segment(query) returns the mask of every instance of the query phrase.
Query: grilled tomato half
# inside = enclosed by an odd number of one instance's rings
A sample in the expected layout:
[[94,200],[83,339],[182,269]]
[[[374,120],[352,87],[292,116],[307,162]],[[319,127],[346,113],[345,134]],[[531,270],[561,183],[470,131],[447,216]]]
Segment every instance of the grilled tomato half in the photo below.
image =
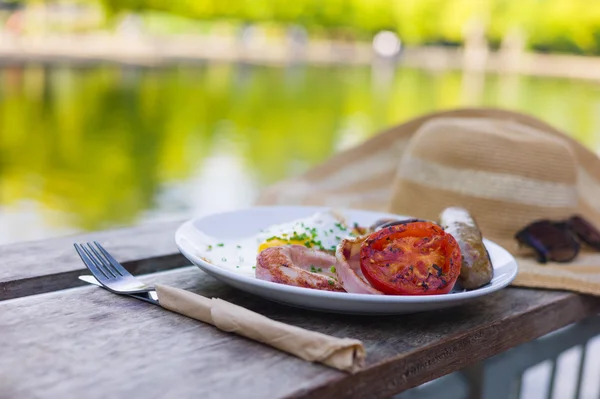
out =
[[446,294],[452,290],[460,273],[461,265],[461,252],[458,244],[452,235],[448,234],[439,226],[433,223],[420,221],[387,227],[373,233],[367,238],[361,247],[360,254],[360,264],[363,274],[373,287],[386,294],[395,295],[427,295]]

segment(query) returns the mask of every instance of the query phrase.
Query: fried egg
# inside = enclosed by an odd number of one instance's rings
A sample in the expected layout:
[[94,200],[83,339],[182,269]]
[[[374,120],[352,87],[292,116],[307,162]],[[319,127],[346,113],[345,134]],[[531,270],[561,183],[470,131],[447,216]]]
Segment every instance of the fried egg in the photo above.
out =
[[259,241],[258,252],[270,247],[291,244],[303,245],[307,247],[327,251],[334,251],[341,239],[348,236],[350,231],[342,215],[333,211],[326,211],[317,213],[307,218],[298,219],[288,223],[270,226],[257,235],[257,240]]
[[197,243],[198,253],[204,260],[210,263],[241,274],[253,277],[255,276],[256,257],[260,251],[270,247],[292,244],[300,245],[325,251],[334,252],[337,246],[341,240],[355,234],[353,228],[348,226],[342,214],[332,210],[328,210],[316,213],[308,217],[298,219],[285,223],[267,226],[253,236],[235,241],[224,241],[205,236]]

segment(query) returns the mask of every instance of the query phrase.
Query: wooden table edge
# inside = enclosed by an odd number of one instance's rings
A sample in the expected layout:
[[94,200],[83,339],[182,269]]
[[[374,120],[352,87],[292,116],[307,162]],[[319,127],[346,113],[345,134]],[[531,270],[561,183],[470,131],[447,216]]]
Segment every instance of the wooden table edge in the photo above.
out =
[[[549,333],[585,319],[600,312],[600,302],[594,297],[564,291],[565,296],[556,302],[548,303],[530,312],[523,312],[513,317],[508,317],[476,330],[461,333],[447,340],[431,346],[424,350],[421,349],[407,352],[403,354],[366,367],[353,374],[345,374],[311,389],[299,390],[287,398],[367,398],[372,397],[372,387],[377,386],[380,390],[382,382],[397,381],[397,383],[383,388],[381,397],[389,397],[469,366],[527,342],[541,337]],[[511,330],[520,332],[505,341],[500,341],[500,345],[493,346],[493,350],[484,353],[474,351],[464,362],[452,362],[451,353],[468,344],[480,349],[479,342],[484,342],[498,334],[506,334]],[[407,364],[416,353],[425,358],[430,354],[441,353],[448,355],[425,361],[425,365]],[[441,362],[442,367],[434,367],[435,373],[429,371],[431,362]],[[548,316],[553,313],[559,316],[560,320],[548,321],[553,318]],[[543,324],[537,323],[536,318],[543,321]],[[585,303],[582,310],[581,302]],[[399,373],[403,377],[398,379]]]

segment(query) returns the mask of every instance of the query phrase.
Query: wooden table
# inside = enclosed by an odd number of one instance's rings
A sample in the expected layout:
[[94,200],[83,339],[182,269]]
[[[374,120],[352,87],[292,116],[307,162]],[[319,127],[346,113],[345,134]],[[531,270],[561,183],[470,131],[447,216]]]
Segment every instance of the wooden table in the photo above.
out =
[[[0,356],[0,398],[138,398],[210,398],[214,397],[247,398],[303,397],[320,398],[384,398],[470,365],[599,312],[600,299],[564,292],[510,288],[462,307],[408,316],[372,317],[333,315],[300,310],[272,303],[228,287],[192,266],[179,254],[173,239],[178,222],[96,233],[0,247],[0,334],[2,345]],[[144,280],[169,284],[209,296],[219,297],[283,322],[341,337],[346,336],[362,340],[367,350],[367,367],[354,376],[304,361],[260,344],[137,300],[114,295],[96,287],[83,285],[76,277],[87,272],[73,249],[72,243],[98,240],[134,274],[145,274]]]

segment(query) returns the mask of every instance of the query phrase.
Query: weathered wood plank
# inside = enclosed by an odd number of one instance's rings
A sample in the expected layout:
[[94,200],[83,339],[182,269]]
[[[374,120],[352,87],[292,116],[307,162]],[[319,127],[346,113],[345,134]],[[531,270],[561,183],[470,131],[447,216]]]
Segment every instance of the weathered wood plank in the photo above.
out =
[[95,287],[85,287],[0,302],[0,333],[5,343],[0,360],[0,397],[40,398],[69,397],[136,397],[161,398],[214,397],[383,398],[472,364],[600,311],[600,299],[563,292],[509,288],[460,308],[406,316],[372,317],[324,314],[296,309],[269,302],[228,287],[193,267],[146,276],[146,280],[170,284],[209,296],[220,297],[284,322],[338,336],[347,336],[363,340],[368,353],[366,370],[352,376],[315,364],[311,364],[257,343],[219,331],[215,328],[134,299],[119,297]]
[[170,222],[144,225],[132,228],[117,229],[63,237],[47,240],[27,242],[0,246],[0,259],[2,266],[0,270],[0,301],[13,298],[79,286],[83,284],[76,277],[86,269],[73,248],[73,242],[86,242],[95,240],[106,246],[129,270],[136,274],[147,273],[174,268],[191,264],[179,252],[174,241],[174,233],[182,222]]

